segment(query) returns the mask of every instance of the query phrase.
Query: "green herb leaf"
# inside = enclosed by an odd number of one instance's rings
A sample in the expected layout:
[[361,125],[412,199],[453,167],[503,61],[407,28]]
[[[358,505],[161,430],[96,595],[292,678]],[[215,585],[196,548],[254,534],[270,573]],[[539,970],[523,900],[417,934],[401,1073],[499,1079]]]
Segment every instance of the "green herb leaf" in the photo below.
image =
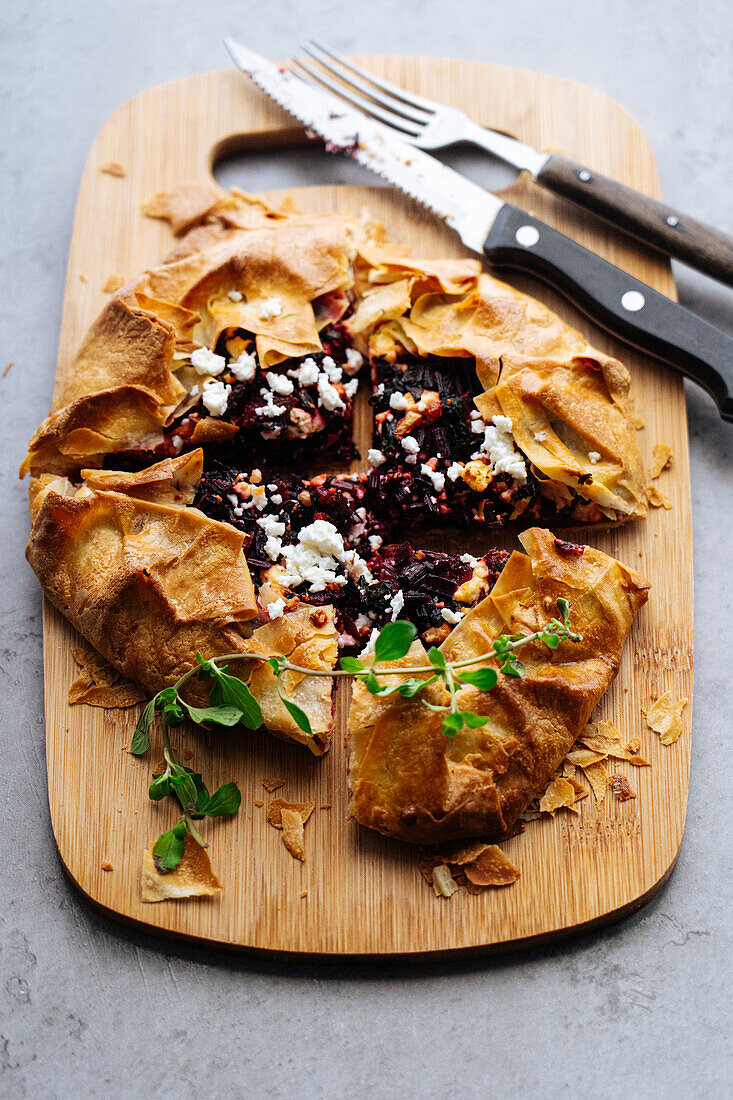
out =
[[378,695],[382,694],[382,686],[373,671],[369,671],[363,678],[363,682],[368,692],[374,695]]
[[399,694],[405,698],[412,698],[429,685],[433,683],[439,678],[437,674],[427,679],[409,678],[402,683],[398,688]]
[[191,718],[198,723],[211,722],[221,726],[230,727],[238,724],[242,718],[242,712],[237,707],[224,705],[215,707],[199,708],[190,705],[182,700],[183,703]]
[[195,813],[198,796],[198,791],[191,774],[185,772],[182,774],[173,775],[170,779],[170,785],[185,813]]
[[557,602],[557,606],[564,620],[566,626],[570,627],[569,614],[570,610],[568,601],[563,598],[558,598]]
[[155,714],[157,699],[157,695],[147,703],[140,716],[130,746],[130,752],[135,755],[142,755],[148,751],[150,743],[150,728]]
[[154,801],[160,801],[171,793],[170,774],[164,773],[154,775],[153,781],[149,787],[149,798]]
[[489,720],[488,716],[482,716],[472,712],[461,712],[464,723],[470,728],[480,728],[487,724]]
[[558,648],[560,639],[555,632],[545,627],[540,636],[541,640],[551,649],[554,650]]
[[447,713],[443,719],[442,726],[442,732],[447,736],[452,737],[456,736],[457,732],[462,728],[464,715],[459,712],[457,713]]
[[155,699],[156,709],[162,710],[165,706],[178,703],[178,693],[176,687],[169,687],[159,692]]
[[340,663],[341,669],[347,672],[355,674],[364,670],[366,666],[359,658],[346,656],[341,658]]
[[202,808],[202,814],[209,817],[225,816],[235,814],[239,808],[241,801],[241,793],[235,782],[230,782],[220,786]]
[[374,663],[396,660],[406,655],[417,634],[417,629],[414,624],[401,620],[397,620],[384,626],[377,637],[374,648]]
[[308,735],[312,735],[312,729],[307,715],[303,709],[296,704],[281,695],[281,699],[285,707],[299,728]]
[[263,723],[262,713],[259,704],[245,683],[236,677],[229,675],[212,665],[212,671],[216,678],[215,692],[212,692],[212,699],[219,705],[229,705],[241,712],[241,723],[251,729],[258,729]]
[[446,661],[444,656],[440,650],[435,647],[431,647],[427,653],[427,658],[432,666],[444,671],[446,667]]
[[283,657],[273,656],[267,662],[269,666],[277,676],[281,675],[283,671],[283,667],[285,660]]
[[507,675],[518,677],[522,677],[525,673],[525,665],[515,657],[511,652],[507,657],[505,661],[501,666],[501,672]]
[[170,830],[162,834],[155,843],[152,851],[154,863],[159,873],[165,874],[175,870],[181,862],[185,847],[185,837],[188,831],[185,821],[180,821]]
[[480,690],[487,691],[491,690],[496,684],[498,679],[498,675],[495,669],[487,667],[471,671],[460,671],[455,674],[456,678],[462,683],[470,684]]

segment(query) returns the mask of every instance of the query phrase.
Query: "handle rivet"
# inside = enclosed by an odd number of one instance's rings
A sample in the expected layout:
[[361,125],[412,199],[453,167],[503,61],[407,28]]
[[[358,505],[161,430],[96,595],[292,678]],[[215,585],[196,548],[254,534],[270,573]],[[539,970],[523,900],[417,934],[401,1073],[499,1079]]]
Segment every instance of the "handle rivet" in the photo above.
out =
[[529,225],[523,225],[516,230],[515,237],[517,243],[524,247],[531,247],[537,243],[540,235],[538,230],[535,226]]
[[642,309],[645,305],[645,297],[641,292],[634,290],[629,290],[622,295],[621,302],[622,307],[628,311],[632,312],[636,312]]
[[591,174],[589,170],[583,169],[578,173],[578,177],[582,182],[587,182],[591,180]]
[[671,227],[676,227],[679,223],[678,217],[674,215],[669,215],[666,219],[667,224]]

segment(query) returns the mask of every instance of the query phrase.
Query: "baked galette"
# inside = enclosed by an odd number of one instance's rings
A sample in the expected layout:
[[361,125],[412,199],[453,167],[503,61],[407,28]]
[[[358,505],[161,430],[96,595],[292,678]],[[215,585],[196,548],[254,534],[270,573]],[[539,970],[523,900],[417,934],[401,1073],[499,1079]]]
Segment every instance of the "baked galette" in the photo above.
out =
[[[422,549],[416,530],[448,525],[466,528],[616,522],[644,517],[643,475],[629,409],[629,374],[539,303],[485,274],[476,260],[415,260],[385,240],[381,231],[344,215],[308,216],[193,183],[154,197],[145,212],[168,219],[180,242],[166,261],[125,286],[103,309],[58,388],[52,411],[33,437],[22,471],[32,473],[30,561],[51,601],[116,669],[156,692],[192,665],[196,649],[211,657],[233,652],[295,655],[302,667],[332,671],[340,652],[360,652],[382,625],[400,618],[414,622],[421,644],[453,648],[474,642],[478,632],[550,614],[536,569],[545,569],[580,602],[586,646],[567,677],[557,657],[537,661],[543,696],[530,716],[521,695],[505,689],[485,705],[505,708],[492,733],[475,731],[476,746],[444,745],[416,704],[408,718],[358,688],[352,716],[354,811],[359,821],[409,839],[454,836],[506,826],[615,674],[621,645],[645,591],[641,578],[587,547],[565,554],[549,531],[527,534],[528,561],[484,544],[476,555]],[[310,716],[311,732],[305,734],[281,702],[272,668],[262,662],[251,669],[250,682],[270,731],[326,752],[332,726],[332,678],[289,676],[288,695]],[[344,472],[355,453],[352,428],[356,401],[373,408],[373,440],[360,470]],[[411,790],[422,775],[426,800],[410,825]],[[514,776],[521,760],[524,777],[510,798],[497,776]],[[389,792],[377,775],[397,752]],[[408,745],[403,735],[417,722],[421,731]],[[607,587],[591,593],[593,575]]]

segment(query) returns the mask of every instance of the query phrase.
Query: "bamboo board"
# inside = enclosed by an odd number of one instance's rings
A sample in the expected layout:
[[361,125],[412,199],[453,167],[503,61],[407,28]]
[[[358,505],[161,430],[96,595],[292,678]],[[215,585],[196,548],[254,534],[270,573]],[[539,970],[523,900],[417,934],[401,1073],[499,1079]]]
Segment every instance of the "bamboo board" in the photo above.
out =
[[[646,425],[638,437],[647,463],[654,443],[667,441],[674,451],[674,469],[658,483],[673,503],[672,511],[651,510],[648,521],[583,536],[651,578],[654,589],[631,634],[620,676],[597,710],[629,736],[639,736],[651,769],[633,769],[620,762],[638,797],[622,804],[608,795],[600,809],[587,797],[578,816],[564,813],[532,823],[505,847],[523,873],[517,885],[471,897],[463,890],[449,901],[436,898],[419,875],[415,851],[348,822],[343,698],[332,752],[320,761],[263,733],[221,736],[191,727],[180,741],[212,788],[234,777],[243,791],[243,805],[236,819],[207,824],[213,866],[226,886],[219,898],[145,905],[140,900],[139,879],[142,850],[175,819],[172,805],[149,803],[146,791],[157,753],[140,761],[127,752],[138,709],[110,711],[67,704],[68,687],[77,674],[70,650],[80,639],[50,604],[44,610],[48,776],[52,823],[62,861],[80,890],[106,913],[162,933],[249,951],[320,956],[432,956],[503,948],[548,939],[636,909],[660,887],[674,865],[683,832],[689,767],[691,706],[684,713],[685,730],[678,744],[664,749],[640,715],[655,689],[692,699],[692,552],[686,417],[681,379],[608,338],[541,285],[512,277],[511,281],[541,298],[587,334],[589,341],[630,364],[637,403]],[[62,378],[88,326],[104,303],[103,284],[113,272],[130,277],[160,260],[172,245],[167,225],[142,217],[139,204],[150,194],[184,179],[209,179],[213,160],[235,146],[287,145],[304,140],[302,133],[241,74],[229,70],[196,76],[147,91],[122,106],[105,124],[93,145],[81,183],[69,261],[57,377]],[[598,91],[553,77],[477,63],[419,58],[369,58],[364,62],[395,82],[466,109],[481,122],[566,155],[659,198],[659,184],[649,144],[623,108]],[[297,201],[303,210],[367,209],[422,254],[463,255],[464,249],[453,235],[390,188],[316,187],[298,190]],[[672,297],[675,291],[668,264],[522,178],[511,189],[511,199]],[[319,807],[306,827],[307,861],[294,862],[266,818],[267,794],[260,781],[274,775],[287,780],[279,795],[294,801],[313,799]],[[516,545],[511,536],[463,538],[461,545],[478,553],[490,544]],[[357,442],[366,452],[369,418],[362,407]],[[124,179],[99,172],[108,160],[124,165]]]

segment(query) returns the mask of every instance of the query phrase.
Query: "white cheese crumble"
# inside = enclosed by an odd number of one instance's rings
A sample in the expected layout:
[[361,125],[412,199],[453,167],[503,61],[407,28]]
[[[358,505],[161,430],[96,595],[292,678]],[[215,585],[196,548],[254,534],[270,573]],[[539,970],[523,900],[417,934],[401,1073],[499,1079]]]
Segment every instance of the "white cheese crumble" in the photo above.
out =
[[342,374],[342,368],[336,364],[331,356],[325,356],[322,361],[321,366],[322,369],[327,376],[329,381],[333,383],[341,380]]
[[600,461],[601,457],[600,452],[591,451],[588,455],[589,460],[592,464],[596,464]]
[[358,378],[354,378],[344,384],[344,391],[347,397],[351,400],[355,395],[359,386],[359,382]]
[[267,536],[281,537],[285,532],[287,526],[273,514],[268,514],[261,517],[256,521],[258,526],[262,528]]
[[228,398],[231,392],[231,386],[220,381],[206,380],[203,385],[203,393],[202,400],[204,405],[212,416],[221,416],[227,410]]
[[367,454],[367,459],[371,467],[378,467],[385,463],[386,458],[381,450],[370,448]]
[[319,370],[315,360],[311,357],[306,357],[298,368],[286,371],[289,377],[296,379],[301,387],[314,385],[318,382]]
[[436,492],[439,493],[443,491],[445,484],[445,477],[443,473],[435,471],[428,464],[421,464],[421,473],[430,479]]
[[264,485],[251,485],[250,490],[250,506],[254,505],[258,511],[263,511],[268,502]]
[[276,417],[286,413],[286,406],[280,406],[274,403],[272,392],[268,389],[262,388],[259,393],[264,400],[264,405],[255,409],[255,414],[259,416],[265,416]]
[[266,605],[267,613],[270,619],[275,619],[283,616],[285,605],[285,601],[283,598],[279,598],[271,602]]
[[446,472],[448,478],[454,483],[460,476],[464,467],[462,463],[458,462],[453,462],[448,468]]
[[376,641],[380,632],[377,627],[373,628],[369,639],[359,655],[362,657],[368,657],[373,655]]
[[282,300],[278,297],[272,297],[264,300],[260,303],[258,312],[259,318],[263,320],[270,320],[282,314]]
[[345,353],[346,355],[346,361],[345,370],[347,374],[352,374],[357,372],[363,364],[363,356],[359,351],[353,348],[347,348]]
[[402,446],[404,450],[413,455],[417,455],[420,449],[420,445],[414,437],[409,434],[402,439]]
[[273,494],[270,499],[273,504],[278,505],[282,504],[282,496],[279,494]]
[[395,621],[404,607],[404,595],[402,590],[398,590],[392,598],[390,602],[391,614],[391,621]]
[[318,384],[319,403],[329,411],[334,411],[338,409],[345,409],[344,404],[338,392],[330,382],[326,374],[322,373],[318,375]]
[[547,438],[547,433],[544,430],[533,433],[534,439],[538,442],[545,442]]
[[460,562],[471,565],[474,570],[479,563],[479,559],[478,559],[469,553],[464,553],[460,558]]
[[[382,546],[383,540],[380,535],[371,535],[368,539],[371,550],[374,551],[378,550]],[[357,624],[358,626],[358,619]]]
[[498,414],[493,417],[493,424],[486,426],[483,441],[478,452],[471,458],[479,458],[484,454],[488,455],[490,463],[495,474],[506,473],[520,484],[526,483],[527,477],[527,471],[524,461],[519,453],[515,450],[511,418]]
[[266,380],[271,390],[280,395],[288,395],[292,394],[294,387],[291,380],[270,370],[266,375]]
[[486,427],[486,423],[481,419],[479,414],[479,419],[472,419],[470,424],[471,432],[474,434],[481,434],[485,432]]
[[375,393],[376,396],[379,397],[383,396],[385,387],[384,383],[380,383],[377,387]]
[[228,293],[228,297],[234,302],[238,302],[242,301],[243,297],[242,293],[238,290],[234,289],[230,289]]
[[247,351],[243,351],[236,360],[232,361],[229,365],[229,369],[234,376],[240,381],[245,382],[252,381],[256,375],[257,366],[255,356]]
[[317,520],[299,531],[298,541],[295,545],[283,547],[283,557],[285,561],[284,583],[295,586],[307,582],[311,592],[324,591],[327,584],[345,585],[347,581],[343,575],[339,575],[337,571],[346,556],[342,537],[334,525],[324,520]]
[[463,617],[463,613],[459,611],[454,612],[454,611],[448,608],[443,608],[441,611],[441,615],[444,620],[451,625],[455,625],[460,622]]
[[394,392],[390,397],[389,403],[391,408],[398,411],[406,410],[408,408],[409,402],[405,394]]
[[196,371],[200,375],[211,375],[216,376],[225,368],[226,364],[225,358],[217,354],[207,347],[196,348],[191,355],[191,362]]

